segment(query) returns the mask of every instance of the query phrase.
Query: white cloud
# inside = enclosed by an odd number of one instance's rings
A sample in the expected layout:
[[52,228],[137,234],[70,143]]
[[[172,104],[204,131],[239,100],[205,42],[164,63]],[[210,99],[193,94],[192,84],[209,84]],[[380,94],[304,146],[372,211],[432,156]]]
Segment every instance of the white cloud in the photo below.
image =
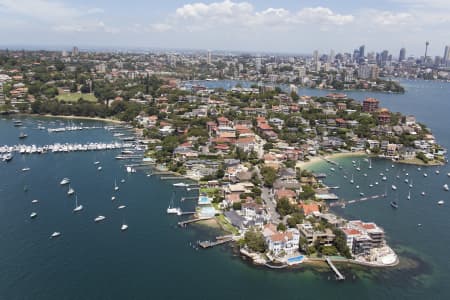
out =
[[392,26],[409,25],[416,21],[416,17],[415,17],[410,13],[403,12],[399,13],[396,13],[388,11],[377,11],[373,13],[373,22],[377,25],[388,26]]
[[337,26],[349,24],[353,22],[355,16],[335,13],[331,9],[323,7],[318,7],[304,8],[297,12],[288,10],[284,8],[270,8],[260,11],[256,11],[252,4],[248,2],[234,2],[230,0],[226,0],[222,2],[215,2],[208,4],[200,2],[184,5],[176,9],[175,13],[167,18],[165,22],[152,24],[153,28],[167,30],[173,29],[182,31],[185,30],[191,31],[204,30],[223,25],[232,26],[228,29],[254,29],[255,26],[262,26],[267,29],[283,28],[287,30],[293,29],[300,24],[313,24],[322,26],[329,25]]

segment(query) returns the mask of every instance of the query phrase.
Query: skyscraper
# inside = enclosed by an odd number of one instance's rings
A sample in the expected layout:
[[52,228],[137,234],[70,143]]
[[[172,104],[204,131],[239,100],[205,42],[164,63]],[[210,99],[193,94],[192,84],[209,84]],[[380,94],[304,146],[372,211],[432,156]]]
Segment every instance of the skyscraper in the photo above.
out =
[[211,64],[212,59],[211,55],[212,56],[211,52],[212,51],[208,50],[207,57],[207,63],[210,64]]
[[450,64],[450,45],[446,45],[445,47],[443,59],[443,63],[447,65]]
[[365,45],[361,45],[359,48],[359,56],[360,58],[364,58],[365,56]]
[[399,62],[405,61],[406,57],[406,50],[405,48],[401,48],[400,50],[399,57]]

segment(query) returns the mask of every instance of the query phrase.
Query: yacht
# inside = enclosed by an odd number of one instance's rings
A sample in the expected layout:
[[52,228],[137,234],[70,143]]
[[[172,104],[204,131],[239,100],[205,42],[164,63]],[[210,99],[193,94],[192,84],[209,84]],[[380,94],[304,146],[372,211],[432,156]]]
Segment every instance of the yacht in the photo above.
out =
[[334,172],[335,170],[335,168],[331,167],[330,170]]
[[30,215],[31,220],[32,219],[37,217],[37,213],[36,212],[32,212]]
[[113,201],[117,198],[114,196],[112,196],[111,199]]
[[375,185],[378,185],[380,183],[377,181],[376,180]]
[[3,156],[3,161],[8,162],[12,160],[13,159],[13,155],[10,153],[7,154]]
[[69,186],[69,189],[67,193],[69,195],[73,195],[75,193],[74,189]]
[[19,136],[19,139],[25,139],[28,135],[22,132],[21,132]]
[[362,192],[361,191],[360,196],[364,196],[364,193]]
[[100,222],[106,219],[106,218],[107,217],[100,215],[93,220],[96,222]]
[[356,185],[356,188],[359,189],[361,187],[358,185]]
[[73,210],[74,212],[78,212],[82,210],[83,209],[83,205],[78,205],[77,198],[76,196],[76,204],[74,209]]
[[394,185],[391,186],[392,190],[397,190],[397,187]]
[[23,171],[21,172],[26,172],[31,170],[31,169],[27,167],[25,168],[20,169]]
[[440,174],[440,171],[438,170],[435,171],[436,174]]
[[447,173],[447,176],[450,177],[450,173]]
[[30,202],[34,204],[35,204],[39,202],[37,199],[35,199]]
[[366,177],[368,176],[367,173],[364,173],[363,176]]
[[125,205],[121,205],[116,208],[121,209],[123,209],[127,207]]
[[55,238],[60,236],[62,234],[59,232],[55,232],[51,234],[50,238]]
[[65,185],[70,183],[70,179],[68,178],[63,178],[63,180],[61,180],[60,185]]
[[100,164],[100,161],[96,161],[95,160],[94,165],[96,165]]
[[444,204],[444,200],[440,200],[436,203],[438,203],[438,205],[443,205]]
[[422,192],[421,195],[424,196],[427,194],[424,192]]
[[353,173],[350,181],[351,185],[352,183],[353,185],[354,181]]
[[412,179],[409,185],[410,188],[414,187],[413,186],[413,181]]
[[372,169],[372,166],[371,159],[369,159],[369,164],[368,168],[371,169]]
[[410,200],[411,199],[410,190],[408,193],[407,199]]
[[119,188],[116,183],[116,179],[114,185],[114,190],[117,191],[119,190]]
[[126,224],[122,224],[121,229],[121,231],[124,231],[128,229],[128,225]]
[[423,176],[426,177],[428,176],[427,173],[424,173]]
[[103,170],[102,169],[102,167],[100,166],[96,169],[99,171]]
[[167,209],[167,214],[179,214],[180,212],[180,208],[170,207],[170,205]]
[[356,167],[356,170],[359,171],[361,170],[360,166],[360,162],[359,160],[358,167]]
[[443,187],[445,191],[449,191],[449,188],[448,184],[444,184]]
[[190,185],[182,182],[178,182],[180,183],[174,183],[173,186],[178,187],[187,187]]
[[408,183],[409,181],[407,177],[404,181],[406,182],[404,183]]
[[386,175],[385,177],[384,175],[382,178],[383,181],[386,181],[387,179]]
[[121,183],[125,183],[125,179],[123,179],[122,178]]

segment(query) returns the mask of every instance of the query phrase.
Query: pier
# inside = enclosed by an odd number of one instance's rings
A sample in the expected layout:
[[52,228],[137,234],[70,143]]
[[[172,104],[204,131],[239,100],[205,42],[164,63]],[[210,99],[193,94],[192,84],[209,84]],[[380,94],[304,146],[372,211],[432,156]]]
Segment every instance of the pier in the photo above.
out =
[[201,241],[197,243],[200,245],[200,247],[205,248],[203,249],[209,248],[220,245],[227,243],[233,240],[233,238],[231,237],[226,237],[228,238],[223,238],[219,239],[214,242],[210,241]]
[[177,222],[180,227],[184,227],[189,224],[192,223],[193,223],[206,220],[213,219],[213,217],[209,217],[211,218],[197,218],[184,221]]
[[386,194],[378,194],[380,195],[376,195],[364,197],[357,199],[346,201],[339,201],[332,203],[328,204],[331,206],[329,207],[342,206],[348,204],[352,204],[366,201],[376,199],[382,198],[386,197]]
[[344,280],[345,278],[340,272],[334,265],[331,260],[330,260],[327,256],[326,261],[335,274],[336,275],[336,279],[339,280]]
[[93,143],[79,144],[72,144],[66,143],[64,144],[58,143],[40,146],[34,145],[26,145],[22,144],[10,146],[6,145],[0,147],[0,154],[9,153],[32,154],[42,154],[50,152],[55,153],[82,152],[80,151],[96,151],[113,150],[133,147],[133,144],[129,143],[119,143],[115,142],[107,143],[91,142]]

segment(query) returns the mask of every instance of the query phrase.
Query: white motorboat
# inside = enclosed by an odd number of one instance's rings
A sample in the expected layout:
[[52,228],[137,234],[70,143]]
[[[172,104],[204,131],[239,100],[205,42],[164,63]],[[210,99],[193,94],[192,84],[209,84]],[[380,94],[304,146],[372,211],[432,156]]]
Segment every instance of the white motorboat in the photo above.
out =
[[354,178],[353,173],[350,181],[351,184],[355,183],[354,182]]
[[413,181],[412,179],[409,185],[410,188],[414,187],[413,186]]
[[449,191],[449,188],[448,184],[444,184],[443,187],[445,191]]
[[100,215],[93,220],[96,222],[100,222],[106,219],[106,218],[107,217]]
[[423,176],[426,177],[428,176],[427,173],[424,173]]
[[30,202],[34,204],[35,204],[39,202],[37,199],[35,199]]
[[447,176],[450,177],[450,173],[447,173]]
[[22,168],[22,172],[30,171],[31,169],[27,167],[26,168]]
[[126,224],[122,224],[121,229],[121,231],[124,231],[128,229],[128,225]]
[[397,190],[397,187],[394,185],[391,186],[392,190]]
[[378,185],[380,183],[377,181],[376,180],[375,185]]
[[114,196],[112,196],[111,199],[113,201],[117,198]]
[[369,187],[373,187],[374,185],[373,184],[369,184]]
[[427,194],[424,192],[422,192],[421,195],[424,196]]
[[387,179],[386,175],[385,177],[384,175],[382,178],[383,181],[386,181]]
[[356,185],[356,189],[359,189],[361,187],[358,185]]
[[409,201],[411,199],[411,195],[409,190],[407,198]]
[[121,209],[127,208],[126,207],[126,205],[121,205],[116,208]]
[[404,181],[406,183],[410,182],[409,181],[407,177]]
[[167,209],[167,214],[179,214],[180,210],[180,208],[170,207],[170,205]]
[[114,186],[114,190],[117,191],[119,190],[119,188],[116,183],[116,181],[115,179]]
[[100,166],[96,169],[99,171],[103,170],[102,169],[102,167]]
[[68,178],[63,178],[60,183],[61,185],[65,185],[70,183],[70,179]]
[[437,170],[435,172],[437,175],[441,173],[439,172],[441,171]]
[[190,185],[182,182],[178,182],[180,183],[174,183],[173,186],[178,187],[187,187]]
[[122,178],[121,183],[125,183],[125,179],[123,179]]
[[55,238],[61,236],[61,233],[59,232],[53,232],[50,237],[51,238]]
[[444,204],[444,200],[440,200],[436,203],[438,203],[438,205],[443,205]]
[[100,161],[96,161],[95,160],[94,165],[96,165],[100,164]]
[[37,213],[36,212],[32,212],[30,215],[31,220],[32,219],[37,217]]

